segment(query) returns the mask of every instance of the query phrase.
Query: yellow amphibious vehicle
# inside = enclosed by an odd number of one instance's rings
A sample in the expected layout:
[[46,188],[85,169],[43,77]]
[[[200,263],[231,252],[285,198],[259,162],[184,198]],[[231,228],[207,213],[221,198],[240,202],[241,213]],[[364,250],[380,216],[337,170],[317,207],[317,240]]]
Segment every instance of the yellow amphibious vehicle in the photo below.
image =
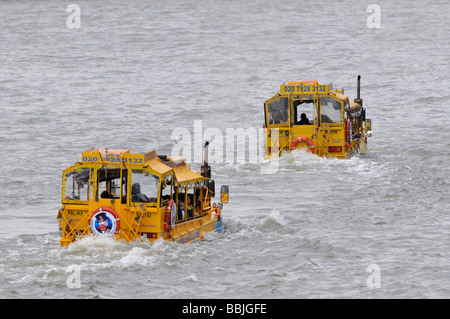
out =
[[200,172],[196,173],[183,161],[177,162],[166,156],[157,155],[155,151],[142,154],[133,154],[129,150],[100,148],[85,151],[75,165],[64,170],[62,178],[62,206],[57,215],[62,235],[61,246],[65,246],[85,236],[92,235],[114,236],[117,240],[122,239],[128,242],[138,238],[147,238],[150,242],[161,238],[171,241],[186,243],[202,238],[204,233],[212,231],[222,232],[221,208],[228,200],[228,186],[222,186],[220,203],[212,205],[212,199],[215,195],[215,185],[211,177],[211,168],[207,162],[207,143],[205,147],[205,160]]
[[265,101],[264,105],[265,119],[267,156],[278,155],[283,151],[289,152],[297,148],[305,148],[310,152],[319,156],[342,158],[348,158],[353,155],[367,150],[367,138],[371,136],[371,120],[366,118],[366,111],[360,98],[360,76],[358,76],[357,87],[357,98],[352,101],[344,94],[344,90],[333,89],[331,84],[320,84],[316,81],[307,81],[291,82],[281,85],[280,91],[274,96]]

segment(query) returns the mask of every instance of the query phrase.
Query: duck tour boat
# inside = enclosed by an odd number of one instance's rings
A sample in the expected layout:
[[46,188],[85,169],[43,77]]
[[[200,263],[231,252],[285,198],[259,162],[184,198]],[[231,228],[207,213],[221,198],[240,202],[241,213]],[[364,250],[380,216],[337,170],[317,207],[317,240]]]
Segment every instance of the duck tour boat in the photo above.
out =
[[86,236],[95,235],[113,236],[115,239],[129,242],[136,239],[147,239],[151,242],[161,238],[165,240],[186,243],[202,238],[206,232],[223,232],[224,228],[221,216],[222,203],[228,203],[228,186],[221,186],[220,202],[212,204],[212,200],[215,196],[215,184],[211,177],[211,169],[207,161],[207,142],[205,148],[205,158],[200,172],[193,172],[184,160],[178,161],[163,155],[157,155],[156,150],[143,154],[130,153],[130,150],[97,148],[83,152],[81,158],[77,160],[76,164],[63,170],[62,181],[62,206],[57,215],[62,235],[61,246],[66,246]]
[[281,85],[280,91],[274,96],[265,101],[264,105],[266,141],[266,156],[280,155],[282,151],[289,152],[298,148],[303,148],[312,153],[322,157],[348,158],[355,154],[367,151],[367,138],[371,136],[371,120],[366,118],[366,110],[363,106],[363,101],[360,97],[360,82],[361,76],[357,77],[357,98],[352,101],[344,93],[344,89],[333,89],[332,84],[320,84],[316,81],[305,81],[291,82]]

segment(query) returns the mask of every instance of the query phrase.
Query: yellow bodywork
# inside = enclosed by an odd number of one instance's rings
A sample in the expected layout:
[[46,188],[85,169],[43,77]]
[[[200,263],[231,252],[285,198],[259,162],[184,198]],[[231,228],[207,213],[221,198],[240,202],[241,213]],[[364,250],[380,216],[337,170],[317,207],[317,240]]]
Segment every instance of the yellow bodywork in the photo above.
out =
[[165,156],[157,156],[155,151],[144,154],[132,154],[129,150],[109,149],[93,149],[84,152],[76,164],[63,170],[62,187],[62,207],[59,211],[57,217],[62,235],[61,246],[65,246],[85,236],[96,235],[114,236],[118,240],[131,241],[140,238],[146,238],[151,241],[161,238],[171,241],[186,243],[201,238],[207,232],[223,230],[220,210],[222,203],[211,205],[211,199],[214,195],[214,183],[209,179],[192,171],[183,161],[176,162]]
[[365,118],[365,109],[359,96],[359,77],[358,80],[358,98],[352,101],[344,94],[344,90],[332,89],[332,85],[319,84],[315,81],[291,82],[282,85],[276,95],[266,100],[264,107],[266,138],[266,157],[277,155],[284,151],[289,152],[297,148],[304,148],[310,152],[319,156],[342,158],[347,158],[353,155],[367,150],[367,137],[371,136],[371,120]]

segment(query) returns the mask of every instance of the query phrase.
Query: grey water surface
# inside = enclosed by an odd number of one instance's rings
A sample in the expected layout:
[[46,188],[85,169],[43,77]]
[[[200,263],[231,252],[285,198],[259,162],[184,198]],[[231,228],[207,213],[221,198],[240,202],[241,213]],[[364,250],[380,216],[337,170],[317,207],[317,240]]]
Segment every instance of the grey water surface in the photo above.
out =
[[[450,298],[450,224],[449,177],[450,139],[449,122],[450,6],[448,1],[376,1],[380,11],[380,28],[370,28],[368,6],[372,2],[350,1],[211,1],[206,0],[142,1],[79,1],[80,28],[71,28],[69,1],[23,1],[0,1],[0,298],[443,298]],[[356,97],[356,75],[362,75],[361,94],[373,127],[368,152],[346,160],[324,159],[299,151],[281,157],[275,174],[264,174],[263,139],[244,144],[245,152],[258,151],[258,160],[220,160],[221,149],[217,147],[212,172],[217,185],[230,186],[230,203],[223,209],[224,234],[209,234],[204,240],[184,245],[164,241],[123,243],[106,238],[87,238],[61,249],[56,213],[61,206],[61,170],[74,164],[83,151],[93,147],[125,148],[138,153],[155,149],[161,154],[171,154],[176,149],[174,132],[192,132],[191,167],[198,171],[201,162],[192,159],[195,147],[214,134],[216,146],[226,139],[227,128],[259,131],[263,127],[263,102],[276,93],[283,82],[315,79],[344,89],[351,99]],[[80,288],[69,286],[71,265],[80,266]],[[201,125],[200,139],[194,137],[194,129]]]

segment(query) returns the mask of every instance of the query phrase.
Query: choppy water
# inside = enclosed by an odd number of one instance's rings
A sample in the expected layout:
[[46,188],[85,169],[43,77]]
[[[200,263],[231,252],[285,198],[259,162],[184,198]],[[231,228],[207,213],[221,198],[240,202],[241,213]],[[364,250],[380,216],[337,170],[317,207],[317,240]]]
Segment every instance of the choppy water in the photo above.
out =
[[[4,1],[0,3],[0,191],[0,297],[5,298],[420,298],[450,298],[450,225],[449,182],[450,134],[448,129],[450,8],[448,1],[380,1],[381,29],[367,28],[367,4],[349,0],[332,3],[311,1],[132,1],[77,1],[81,9],[81,28],[72,30],[66,26],[68,1]],[[262,104],[286,81],[315,79],[341,87],[354,99],[357,74],[362,74],[362,95],[375,135],[369,140],[369,152],[348,160],[322,159],[300,151],[281,158],[278,174],[260,174],[265,163],[218,162],[212,166],[217,185],[230,185],[230,203],[224,208],[225,235],[211,234],[205,240],[187,245],[166,242],[126,244],[101,238],[90,238],[61,249],[56,215],[60,206],[61,170],[73,164],[83,150],[92,147],[127,148],[137,153],[155,149],[160,153],[169,153],[175,147],[170,135],[177,126],[193,132],[194,121],[202,121],[203,130],[214,127],[225,134],[227,128],[261,128],[263,120]],[[71,264],[80,266],[81,288],[69,289],[67,284]],[[380,287],[371,289],[367,285],[371,264],[379,267]]]

